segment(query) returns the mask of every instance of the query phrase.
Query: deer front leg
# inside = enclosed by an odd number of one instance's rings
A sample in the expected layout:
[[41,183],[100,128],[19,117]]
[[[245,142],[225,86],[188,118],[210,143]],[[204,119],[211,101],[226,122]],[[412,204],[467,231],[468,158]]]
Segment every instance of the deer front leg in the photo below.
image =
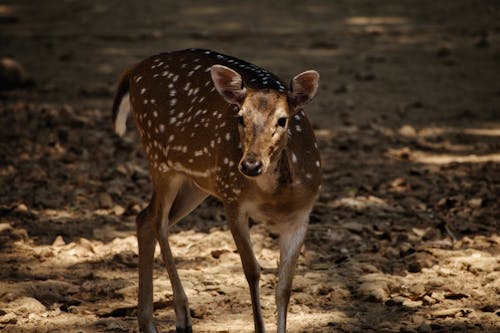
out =
[[286,333],[286,327],[287,311],[290,297],[293,278],[298,257],[306,234],[308,222],[309,214],[305,216],[301,215],[281,232],[280,239],[280,257],[278,278],[278,282],[276,290],[276,300],[278,320],[278,324],[277,333]]
[[251,297],[255,331],[257,333],[265,333],[265,326],[263,321],[260,300],[259,284],[260,280],[260,266],[254,254],[249,232],[248,221],[248,216],[242,213],[235,208],[228,209],[226,206],[226,213],[228,220],[229,226],[240,256],[245,276],[248,283]]

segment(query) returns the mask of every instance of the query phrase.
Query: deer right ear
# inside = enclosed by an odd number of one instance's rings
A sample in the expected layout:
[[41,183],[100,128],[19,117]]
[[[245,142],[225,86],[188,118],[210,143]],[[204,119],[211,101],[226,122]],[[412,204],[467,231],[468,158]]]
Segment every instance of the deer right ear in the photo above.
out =
[[241,76],[235,71],[227,67],[220,65],[213,65],[210,70],[211,77],[216,89],[219,93],[227,102],[231,104],[242,105],[246,95],[246,90],[243,86],[243,82]]

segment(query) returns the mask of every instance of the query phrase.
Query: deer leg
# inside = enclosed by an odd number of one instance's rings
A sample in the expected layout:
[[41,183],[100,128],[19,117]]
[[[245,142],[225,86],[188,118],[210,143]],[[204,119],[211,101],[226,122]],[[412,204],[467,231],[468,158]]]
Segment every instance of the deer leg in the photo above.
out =
[[[192,333],[192,324],[188,301],[187,297],[181,282],[175,263],[168,239],[170,222],[169,216],[171,211],[178,211],[183,210],[178,207],[175,201],[177,195],[183,185],[183,181],[178,179],[170,179],[169,185],[163,184],[160,188],[166,191],[162,194],[162,198],[158,204],[160,217],[156,226],[156,236],[160,246],[163,260],[168,273],[173,292],[174,309],[176,314],[176,332],[181,333]],[[159,187],[155,184],[156,188]]]
[[293,278],[297,261],[306,233],[308,222],[308,213],[306,218],[302,217],[283,230],[280,237],[280,257],[278,278],[278,282],[276,290],[276,300],[278,320],[278,326],[277,333],[286,333],[286,325],[287,311],[290,297]]
[[266,332],[262,316],[259,291],[260,271],[260,266],[254,254],[249,232],[248,221],[248,217],[246,214],[242,214],[235,209],[228,209],[226,206],[226,213],[228,220],[230,229],[240,256],[244,272],[246,278],[249,286],[252,304],[255,332],[260,333]]
[[157,331],[153,321],[153,285],[152,281],[154,253],[156,244],[156,240],[151,226],[152,214],[151,204],[138,214],[136,222],[139,254],[139,272],[138,315],[138,320],[140,331],[147,333],[156,333]]

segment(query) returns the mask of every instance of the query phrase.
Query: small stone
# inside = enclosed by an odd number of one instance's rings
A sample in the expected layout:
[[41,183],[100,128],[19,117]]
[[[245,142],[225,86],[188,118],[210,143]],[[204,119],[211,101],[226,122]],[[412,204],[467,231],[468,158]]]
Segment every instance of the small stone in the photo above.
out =
[[0,58],[0,90],[9,90],[21,88],[26,86],[29,81],[27,73],[23,66],[13,59],[9,58]]
[[405,300],[405,298],[401,296],[395,296],[385,302],[385,305],[390,306],[402,306]]
[[118,216],[120,216],[124,214],[125,212],[125,208],[119,205],[114,205],[112,209],[113,213]]
[[26,212],[28,211],[28,207],[23,203],[22,203],[18,205],[17,205],[14,210],[17,212]]
[[99,204],[101,208],[105,208],[105,209],[113,207],[114,203],[112,198],[111,198],[110,194],[106,192],[101,192],[103,193],[99,193],[98,198]]
[[66,245],[66,244],[62,236],[60,235],[58,235],[55,239],[53,243],[52,244],[53,247],[61,247]]
[[412,285],[408,288],[408,292],[412,294],[413,295],[421,295],[425,293],[425,289],[424,285],[420,284],[417,283]]
[[442,309],[434,311],[430,313],[431,315],[432,316],[436,318],[453,317],[459,313],[461,312],[461,308],[450,308],[448,309]]
[[15,313],[11,312],[8,313],[0,317],[0,324],[16,324],[17,322],[17,317]]
[[9,231],[13,229],[11,225],[9,224],[11,223],[6,222],[4,223],[0,223],[0,233],[4,232],[5,231]]
[[398,132],[401,136],[408,137],[415,137],[417,134],[417,132],[415,128],[409,125],[403,125],[398,131]]
[[459,262],[466,266],[466,269],[473,273],[486,272],[490,272],[494,271],[495,267],[498,267],[498,261],[496,258],[482,255],[481,253],[475,253],[469,256],[453,258],[453,261]]
[[216,249],[211,251],[211,256],[216,259],[218,259],[220,258],[222,254],[232,252],[228,249],[224,248],[220,249]]
[[480,208],[481,208],[483,203],[483,199],[481,198],[473,198],[468,201],[469,208],[470,207],[475,209]]
[[368,281],[362,283],[358,289],[359,294],[368,301],[375,302],[385,302],[388,298],[388,284],[384,281]]
[[309,294],[307,293],[300,292],[298,293],[294,293],[292,297],[296,304],[302,304],[306,305],[311,304],[315,304],[316,302],[315,298]]
[[46,312],[46,308],[41,302],[34,298],[30,297],[20,297],[15,300],[9,304],[9,308],[10,308],[16,313],[26,314],[31,313],[39,313]]
[[123,165],[121,164],[116,167],[116,171],[122,175],[126,176],[126,174],[127,176],[129,172],[128,169]]
[[422,299],[423,305],[432,305],[437,303],[437,300],[427,295],[425,295]]

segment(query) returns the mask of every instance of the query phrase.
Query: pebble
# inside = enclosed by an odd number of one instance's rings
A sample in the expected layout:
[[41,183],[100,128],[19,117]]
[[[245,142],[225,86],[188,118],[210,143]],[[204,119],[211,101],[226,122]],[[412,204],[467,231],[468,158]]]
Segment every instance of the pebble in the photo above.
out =
[[493,257],[484,256],[480,253],[475,253],[469,256],[453,258],[453,261],[459,262],[466,266],[467,270],[473,273],[486,272],[493,272],[498,265],[499,264],[497,259]]
[[475,209],[480,208],[481,208],[483,204],[483,199],[481,198],[473,198],[468,201],[469,208],[470,207]]
[[62,236],[60,235],[58,235],[55,239],[53,243],[52,244],[53,247],[61,247],[66,245],[66,244]]
[[415,137],[417,134],[417,132],[415,128],[409,125],[403,125],[398,131],[399,134],[406,137]]
[[385,302],[389,296],[387,283],[384,281],[368,281],[362,283],[358,289],[360,296],[368,301],[377,302]]
[[9,58],[0,58],[0,90],[9,90],[21,88],[28,83],[28,76],[26,71],[23,66],[13,59]]
[[46,312],[46,308],[41,302],[34,298],[30,297],[20,297],[8,304],[9,308],[14,312],[18,314],[41,313]]
[[98,196],[99,205],[101,208],[105,208],[105,209],[113,207],[114,205],[113,199],[111,197],[109,193],[105,192],[101,192]]
[[16,324],[17,322],[17,317],[15,313],[11,312],[10,312],[0,317],[0,324]]
[[437,303],[438,301],[435,299],[427,295],[425,295],[422,299],[423,305],[432,305]]
[[125,208],[119,205],[114,205],[112,209],[113,213],[118,216],[120,216],[124,214],[126,210],[125,209]]
[[450,308],[448,309],[442,309],[434,311],[430,313],[432,317],[439,318],[449,317],[453,317],[459,313],[461,312],[461,308]]
[[385,305],[390,306],[402,306],[405,300],[405,298],[401,296],[395,296],[385,302]]

